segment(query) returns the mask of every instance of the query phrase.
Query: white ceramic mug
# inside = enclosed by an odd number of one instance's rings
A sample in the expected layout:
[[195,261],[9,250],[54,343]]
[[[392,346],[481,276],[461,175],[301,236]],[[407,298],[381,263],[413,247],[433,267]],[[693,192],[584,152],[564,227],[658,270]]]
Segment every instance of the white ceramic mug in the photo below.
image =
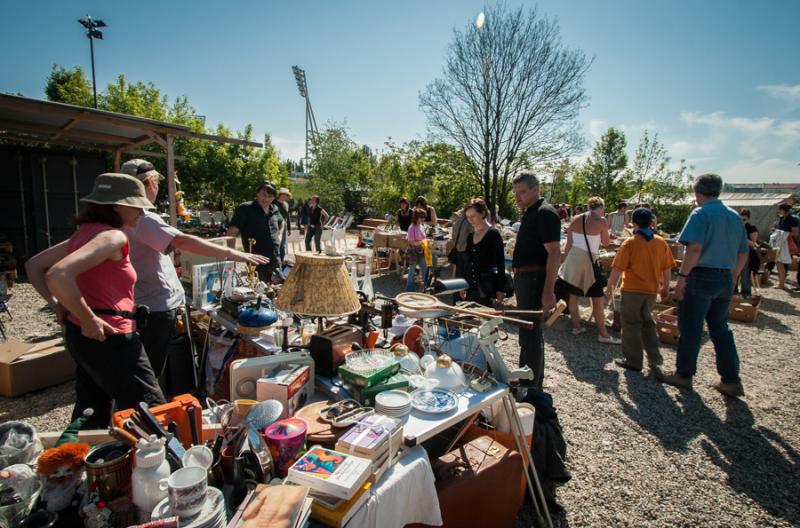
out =
[[172,513],[182,518],[192,517],[200,512],[206,500],[207,485],[207,470],[201,467],[183,467],[172,473],[168,479],[162,479],[159,485],[161,489],[167,488]]

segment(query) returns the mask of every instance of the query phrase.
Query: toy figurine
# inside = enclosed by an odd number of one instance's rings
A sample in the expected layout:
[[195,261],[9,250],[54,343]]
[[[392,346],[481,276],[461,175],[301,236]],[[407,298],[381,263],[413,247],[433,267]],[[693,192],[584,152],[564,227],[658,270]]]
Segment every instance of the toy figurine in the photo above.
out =
[[85,495],[85,483],[84,458],[89,450],[89,445],[84,443],[66,443],[59,446],[45,450],[39,458],[37,471],[42,482],[42,497],[47,511],[57,512],[77,504],[76,495]]

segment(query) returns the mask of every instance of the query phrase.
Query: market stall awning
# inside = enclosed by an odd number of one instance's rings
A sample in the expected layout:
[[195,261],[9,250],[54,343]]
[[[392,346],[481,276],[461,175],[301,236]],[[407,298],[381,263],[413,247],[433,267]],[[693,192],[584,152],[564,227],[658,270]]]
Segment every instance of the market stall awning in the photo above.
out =
[[[109,151],[114,153],[114,169],[119,170],[121,152],[145,156],[164,157],[167,162],[168,192],[170,203],[170,220],[173,226],[176,222],[175,181],[173,138],[178,137],[187,137],[262,148],[262,143],[245,140],[195,132],[187,126],[97,109],[29,98],[0,93],[0,140],[12,143],[25,143],[36,142],[84,149]],[[156,143],[164,149],[164,153],[137,150],[140,146]]]

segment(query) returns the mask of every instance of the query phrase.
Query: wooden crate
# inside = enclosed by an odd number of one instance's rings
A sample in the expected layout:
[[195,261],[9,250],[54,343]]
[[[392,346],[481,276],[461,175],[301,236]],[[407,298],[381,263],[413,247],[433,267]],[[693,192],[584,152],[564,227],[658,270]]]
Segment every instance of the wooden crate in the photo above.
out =
[[400,234],[390,235],[388,242],[388,247],[395,249],[399,249],[404,250],[408,248],[409,244],[406,233],[402,233]]
[[655,320],[659,314],[660,314],[672,308],[672,306],[667,304],[662,304],[658,303],[653,306],[653,307],[651,311],[652,318]]
[[659,339],[662,343],[670,345],[677,345],[679,338],[679,333],[677,308],[673,307],[657,315],[656,319],[656,323]]
[[375,230],[373,237],[373,246],[377,248],[378,247],[388,247],[389,236],[386,232]]
[[685,245],[678,243],[676,244],[669,244],[670,249],[675,260],[683,259],[685,252]]
[[733,298],[730,304],[728,317],[732,320],[751,323],[756,321],[761,300],[761,295],[753,295],[750,299],[738,298],[739,297]]
[[616,254],[605,254],[598,257],[597,261],[607,273],[610,273],[612,269],[612,265],[615,255]]

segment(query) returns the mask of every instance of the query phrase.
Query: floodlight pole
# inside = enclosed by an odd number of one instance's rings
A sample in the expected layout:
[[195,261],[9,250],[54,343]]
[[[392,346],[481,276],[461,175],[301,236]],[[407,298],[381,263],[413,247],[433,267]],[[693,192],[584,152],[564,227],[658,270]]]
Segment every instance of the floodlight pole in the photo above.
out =
[[96,29],[107,25],[101,20],[93,20],[88,14],[83,18],[78,20],[80,24],[86,28],[86,35],[90,42],[90,52],[92,72],[92,81],[93,93],[94,107],[97,108],[96,77],[95,61],[94,56],[93,40],[96,38],[103,38],[102,32]]
[[305,100],[306,113],[305,118],[305,162],[304,171],[308,173],[309,153],[309,135],[313,134],[318,132],[317,126],[312,106],[311,106],[306,79],[305,71],[295,65],[292,69],[296,80],[299,93]]
[[93,44],[93,38],[91,30],[88,31],[88,37],[90,42],[90,46],[91,64],[92,70],[93,92],[94,108],[97,108],[96,78],[95,67],[94,53]]

